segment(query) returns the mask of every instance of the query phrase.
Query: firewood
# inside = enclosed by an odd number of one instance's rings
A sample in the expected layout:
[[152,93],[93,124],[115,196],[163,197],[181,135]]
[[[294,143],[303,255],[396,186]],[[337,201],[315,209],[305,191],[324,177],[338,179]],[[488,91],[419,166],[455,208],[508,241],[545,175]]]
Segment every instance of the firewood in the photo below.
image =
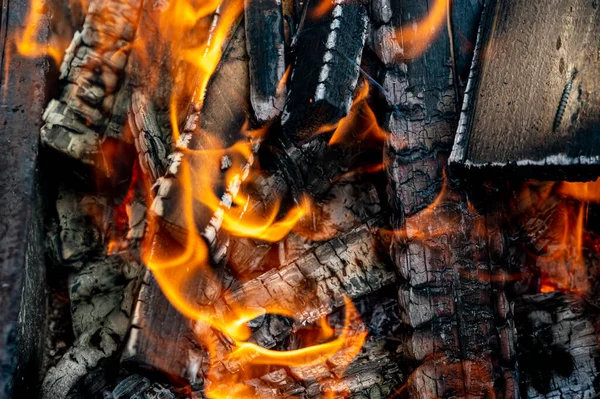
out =
[[[344,235],[316,246],[301,256],[242,285],[229,294],[234,301],[264,307],[285,301],[300,304],[304,303],[304,308],[298,310],[296,321],[300,324],[314,321],[343,304],[341,294],[357,298],[376,292],[393,282],[395,277],[385,260],[385,253],[372,229],[366,224],[357,227]],[[183,379],[194,385],[198,380],[198,376],[189,374],[194,370],[194,358],[203,358],[194,352],[199,350],[188,322],[165,299],[153,278],[148,275],[137,302],[132,330],[122,360],[132,367],[159,370],[179,382]],[[174,355],[158,359],[154,354],[159,348]],[[185,293],[203,302],[201,287],[197,293]],[[230,306],[221,299],[212,305],[217,308]],[[317,293],[310,302],[306,300],[306,295],[313,290]],[[273,338],[264,338],[273,342]]]
[[281,113],[285,99],[285,85],[283,81],[285,69],[284,44],[284,29],[282,5],[280,0],[246,0],[245,9],[245,21],[247,48],[249,59],[250,85],[250,99],[255,118],[261,124],[272,120]]
[[[282,117],[282,124],[285,138],[295,143],[304,143],[315,135],[318,129],[326,125],[334,125],[350,111],[355,88],[358,81],[361,56],[367,33],[368,23],[366,8],[358,2],[337,2],[333,0],[326,0],[322,2],[311,2],[303,25],[300,29],[295,47],[296,58],[292,68],[288,91],[288,96]],[[321,12],[322,6],[330,6],[325,12]]]
[[596,4],[581,1],[551,2],[541,6],[525,1],[509,4],[490,0],[486,5],[488,12],[482,23],[460,122],[450,163],[457,169],[474,172],[486,170],[513,172],[524,178],[544,178],[550,180],[572,179],[580,180],[597,176],[600,151],[595,141],[588,139],[596,133],[600,115],[600,62],[595,49],[600,38],[600,12]]
[[[418,366],[407,381],[407,392],[416,397],[425,397],[428,392],[440,397],[463,396],[494,396],[494,390],[504,392],[517,377],[514,357],[514,331],[511,313],[504,310],[508,301],[504,292],[506,273],[502,269],[508,256],[507,241],[502,229],[504,214],[502,207],[485,200],[469,203],[467,198],[486,198],[497,193],[479,189],[473,191],[443,174],[450,151],[458,117],[455,104],[459,100],[452,81],[451,43],[445,25],[437,29],[437,35],[420,56],[409,48],[411,43],[402,37],[429,11],[426,5],[400,1],[392,8],[391,27],[399,42],[404,44],[406,54],[381,60],[384,67],[381,83],[389,109],[382,124],[389,133],[385,154],[388,177],[388,192],[395,232],[390,251],[402,279],[399,288],[399,301],[401,320],[410,333],[404,345],[407,354]],[[471,2],[452,2],[454,31],[471,32],[478,19],[472,13]],[[455,76],[464,73],[457,70]]]
[[152,383],[146,378],[135,374],[126,378],[117,385],[112,392],[113,399],[175,399],[175,395],[167,389],[156,382]]
[[[228,148],[240,140],[247,140],[242,135],[242,130],[250,110],[249,97],[248,62],[245,46],[245,31],[239,24],[234,29],[232,38],[224,52],[221,63],[208,85],[202,110],[192,110],[186,121],[177,145],[180,149],[171,154],[166,174],[159,181],[155,199],[150,209],[161,218],[161,222],[176,239],[185,242],[187,225],[183,214],[185,196],[180,167],[183,160],[188,163],[191,170],[219,171],[219,176],[211,187],[202,187],[213,192],[222,189],[224,175],[230,169],[231,157],[224,155],[218,159],[205,160],[195,157],[193,151],[199,152],[217,149],[207,147],[214,144],[205,136],[209,133],[221,141],[219,148]],[[195,204],[194,213],[198,230],[206,237],[209,243],[214,243],[220,224],[219,218],[213,218],[213,212],[202,204]],[[240,162],[238,175],[241,180],[247,176],[247,171],[254,158]],[[226,190],[227,194],[222,197],[237,195]],[[254,153],[258,148],[255,143],[251,148]],[[227,204],[223,202],[223,209],[228,208]]]
[[[4,4],[2,12],[2,29],[0,47],[3,65],[1,84],[6,94],[2,101],[0,144],[6,152],[0,158],[0,258],[0,305],[2,322],[0,326],[0,396],[4,398],[13,397],[35,397],[40,380],[47,321],[46,284],[46,274],[44,265],[43,238],[44,233],[42,207],[46,202],[42,197],[39,181],[43,176],[38,168],[38,147],[40,123],[44,105],[47,100],[46,92],[51,85],[47,74],[50,68],[50,61],[44,57],[30,58],[19,54],[15,42],[23,32],[29,9],[27,2],[9,1]],[[47,43],[51,25],[49,14],[40,15],[36,25],[32,26],[35,33],[31,39],[43,45]],[[53,5],[47,4],[47,10],[54,10]]]
[[41,130],[42,143],[68,155],[87,163],[94,164],[100,151],[99,145],[107,134],[115,134],[124,118],[130,96],[119,92],[129,52],[128,48],[135,37],[141,2],[137,0],[125,1],[92,1],[89,6],[85,21],[81,31],[76,32],[63,60],[60,70],[64,87],[58,98],[51,100],[44,114],[44,125]]

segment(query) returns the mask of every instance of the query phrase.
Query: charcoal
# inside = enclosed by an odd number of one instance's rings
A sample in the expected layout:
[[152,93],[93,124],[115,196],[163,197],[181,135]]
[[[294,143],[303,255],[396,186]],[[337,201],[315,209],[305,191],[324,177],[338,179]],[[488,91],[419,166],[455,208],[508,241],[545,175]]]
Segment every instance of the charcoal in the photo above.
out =
[[110,220],[110,209],[107,203],[107,199],[100,196],[88,195],[76,193],[68,189],[62,189],[59,193],[56,204],[60,226],[59,239],[59,255],[62,264],[78,268],[83,264],[79,262],[94,253],[100,252],[103,247],[108,224]]
[[282,117],[282,124],[285,137],[295,143],[302,143],[312,138],[323,125],[334,125],[350,111],[355,88],[358,81],[362,51],[367,33],[368,20],[365,7],[357,2],[344,2],[332,0],[324,0],[331,1],[331,9],[321,18],[314,17],[314,13],[320,2],[311,2],[306,20],[299,34],[296,50],[296,58],[292,68],[288,91],[288,95]]

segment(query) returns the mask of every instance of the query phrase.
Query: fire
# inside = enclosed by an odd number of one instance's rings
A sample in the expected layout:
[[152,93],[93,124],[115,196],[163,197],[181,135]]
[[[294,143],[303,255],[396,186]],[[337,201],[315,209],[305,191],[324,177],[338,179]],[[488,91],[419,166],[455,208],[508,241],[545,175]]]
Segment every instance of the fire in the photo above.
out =
[[[303,348],[284,351],[268,350],[248,341],[252,334],[247,322],[266,314],[276,314],[293,318],[301,304],[274,305],[266,308],[257,308],[242,297],[234,297],[226,292],[211,264],[211,250],[196,223],[196,214],[199,210],[213,216],[212,223],[232,236],[246,237],[269,242],[279,241],[297,226],[300,221],[310,213],[310,198],[300,198],[299,203],[284,206],[281,198],[276,198],[268,205],[258,204],[245,192],[242,184],[254,170],[249,167],[256,155],[253,148],[259,144],[268,127],[250,129],[247,122],[240,133],[241,139],[232,145],[225,145],[220,138],[208,131],[199,131],[195,138],[198,142],[194,150],[178,146],[181,158],[178,168],[178,181],[182,188],[182,208],[185,224],[185,239],[183,245],[168,237],[159,225],[159,219],[151,220],[150,234],[143,246],[142,256],[166,297],[176,309],[195,324],[198,340],[209,353],[210,361],[205,392],[209,398],[255,398],[260,397],[244,382],[256,370],[264,365],[303,367],[325,364],[328,358],[336,354],[345,353],[348,365],[361,348],[367,334],[351,301],[346,299],[345,325],[340,329],[335,329],[323,319],[314,328],[319,331]],[[243,8],[243,2],[235,1],[219,9],[218,21],[201,45],[187,46],[177,45],[176,41],[183,38],[186,31],[193,30],[198,21],[215,10],[218,3],[209,1],[199,5],[183,0],[172,1],[161,19],[161,29],[169,33],[171,52],[175,60],[180,59],[191,67],[191,71],[175,71],[175,82],[183,79],[182,86],[171,97],[171,121],[174,141],[184,140],[179,131],[179,117],[177,111],[181,101],[191,98],[197,108],[201,107],[209,80],[220,60],[223,44]],[[202,287],[204,298],[189,298],[190,287]],[[216,334],[225,338],[227,345],[223,345],[222,340],[210,338]],[[216,306],[223,301],[228,306]],[[228,166],[223,170],[224,158]]]
[[347,141],[351,133],[357,131],[361,133],[355,139],[361,140],[370,137],[382,142],[387,138],[387,133],[380,127],[376,118],[375,114],[367,102],[370,88],[368,82],[364,80],[355,97],[350,111],[348,115],[340,120],[335,127],[335,130],[329,142],[329,145],[336,145]]
[[400,44],[403,50],[403,59],[410,59],[418,58],[433,43],[440,31],[448,14],[450,7],[450,0],[437,0],[427,15],[418,22],[401,26],[394,32],[392,32],[392,40],[401,40]]
[[[548,220],[548,232],[544,235],[548,241],[542,253],[535,258],[541,274],[540,292],[550,292],[559,290],[582,294],[586,293],[589,288],[586,263],[584,253],[587,247],[586,236],[586,229],[588,209],[591,202],[598,202],[600,198],[600,184],[598,180],[589,183],[567,182],[530,184],[525,190],[528,194],[529,190],[537,191],[539,201],[533,206],[543,212],[545,206],[551,210],[551,216],[538,215],[532,216]],[[534,199],[530,194],[525,195]]]
[[22,56],[31,58],[40,57],[48,55],[54,59],[56,65],[60,65],[64,51],[68,45],[68,41],[55,35],[49,38],[48,43],[40,43],[38,40],[46,18],[47,6],[44,0],[31,0],[26,19],[24,23],[25,29],[14,37],[17,49]]

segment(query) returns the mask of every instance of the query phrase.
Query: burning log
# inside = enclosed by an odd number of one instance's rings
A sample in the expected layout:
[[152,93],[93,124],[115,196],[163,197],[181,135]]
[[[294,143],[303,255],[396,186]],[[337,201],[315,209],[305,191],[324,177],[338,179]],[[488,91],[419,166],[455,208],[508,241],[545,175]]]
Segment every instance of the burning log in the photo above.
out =
[[292,70],[287,99],[282,117],[282,124],[285,138],[294,143],[303,143],[309,140],[323,127],[334,125],[350,111],[353,95],[358,81],[362,51],[367,33],[368,23],[366,8],[358,2],[340,2],[332,0],[325,0],[321,2],[310,2],[306,18],[297,35],[297,42],[293,43],[296,55]]
[[280,0],[246,0],[245,11],[245,22],[250,78],[250,99],[256,120],[261,124],[272,120],[280,114],[283,108],[285,88],[284,75],[285,70],[284,41],[284,26],[282,5]]
[[[600,119],[600,62],[596,50],[600,35],[600,11],[594,2],[568,1],[556,1],[545,3],[543,7],[524,1],[508,4],[491,0],[485,5],[489,10],[482,24],[458,130],[450,164],[458,169],[474,171],[513,171],[526,178],[565,179],[580,180],[597,176],[600,150],[591,138],[597,131]],[[526,33],[518,27],[527,26]]]
[[[517,395],[514,349],[514,331],[504,287],[507,272],[503,270],[508,258],[507,239],[503,231],[503,209],[483,205],[490,193],[472,191],[443,173],[451,147],[457,118],[456,104],[460,89],[450,78],[463,75],[464,71],[453,70],[453,44],[444,28],[448,2],[438,0],[428,17],[426,5],[412,2],[397,2],[391,17],[392,30],[404,47],[398,57],[380,60],[389,67],[382,71],[382,85],[389,108],[383,127],[390,132],[385,154],[387,168],[389,201],[393,210],[392,221],[395,230],[391,248],[392,256],[403,280],[399,288],[399,302],[403,324],[413,333],[404,345],[412,358],[421,364],[408,380],[407,389],[410,394],[421,398],[429,392],[436,396],[447,397],[457,393],[462,396],[494,395],[494,390],[508,397]],[[453,32],[473,32],[478,18],[471,10],[471,2],[452,2]],[[482,198],[472,203],[466,198]]]
[[45,124],[41,130],[41,137],[44,144],[75,158],[91,164],[95,163],[100,152],[100,142],[108,135],[115,134],[120,135],[128,106],[129,96],[126,89],[120,89],[131,43],[135,37],[141,4],[138,0],[129,1],[92,1],[89,6],[83,29],[76,33],[65,55],[60,71],[64,86],[59,98],[51,101],[46,109],[43,117]]

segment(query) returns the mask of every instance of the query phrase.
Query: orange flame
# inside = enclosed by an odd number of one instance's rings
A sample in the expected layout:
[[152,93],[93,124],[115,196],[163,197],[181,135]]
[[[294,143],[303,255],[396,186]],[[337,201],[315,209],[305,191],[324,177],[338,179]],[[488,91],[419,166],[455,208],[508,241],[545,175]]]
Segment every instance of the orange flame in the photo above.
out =
[[[287,299],[284,305],[275,304],[261,309],[249,303],[250,298],[224,293],[218,276],[212,269],[210,249],[196,223],[196,212],[205,212],[213,217],[211,223],[231,235],[272,242],[282,240],[310,210],[310,200],[305,196],[294,206],[284,208],[281,199],[276,198],[267,206],[255,202],[244,190],[242,183],[253,170],[249,168],[255,154],[252,146],[259,144],[266,128],[251,131],[246,124],[242,129],[243,139],[229,146],[224,145],[221,139],[206,131],[196,132],[197,149],[178,148],[183,156],[177,168],[178,181],[181,186],[181,207],[184,221],[185,239],[182,245],[166,236],[157,225],[158,220],[151,220],[150,231],[155,232],[143,245],[142,256],[166,297],[176,309],[198,326],[198,339],[209,353],[210,368],[206,376],[205,394],[211,398],[259,398],[258,394],[249,386],[244,383],[253,370],[264,365],[307,367],[325,363],[334,354],[345,353],[348,365],[361,348],[366,335],[351,301],[346,300],[346,322],[338,332],[321,319],[318,333],[303,348],[285,351],[268,350],[248,341],[252,334],[247,322],[266,314],[277,314],[293,318],[297,313],[296,306]],[[180,101],[191,97],[196,107],[201,107],[209,80],[219,63],[223,45],[243,6],[243,2],[238,0],[219,10],[218,23],[203,45],[187,47],[171,45],[173,56],[190,65],[193,71],[175,78],[184,79],[182,88],[171,96],[171,122],[174,139],[180,139],[178,108]],[[209,1],[197,6],[184,0],[176,0],[164,14],[161,23],[171,26],[160,28],[169,31],[170,38],[184,38],[182,32],[193,28],[198,20],[216,8],[217,1]],[[199,292],[197,287],[202,287],[204,298],[190,297],[190,292]],[[227,345],[210,337],[216,333],[226,337]],[[226,303],[226,307],[214,306],[220,301]],[[223,168],[224,158],[229,166]]]
[[401,44],[403,48],[403,58],[408,59],[418,58],[433,43],[440,31],[446,18],[450,0],[437,0],[428,14],[421,20],[413,24],[401,26],[397,31],[393,33],[394,39],[401,38]]
[[532,188],[539,192],[538,202],[534,207],[543,208],[543,204],[548,201],[556,202],[550,222],[547,235],[549,240],[542,254],[536,257],[537,263],[541,273],[540,292],[567,291],[579,294],[586,293],[589,287],[584,251],[586,247],[585,236],[587,215],[589,202],[600,202],[600,179],[593,182],[584,183],[572,182],[562,182],[554,184],[540,183],[526,187],[526,191]]
[[57,65],[60,65],[64,50],[68,45],[68,41],[55,36],[50,37],[47,44],[38,42],[40,31],[43,27],[46,18],[47,6],[44,0],[31,0],[26,18],[24,23],[25,29],[21,32],[16,34],[15,39],[17,50],[22,56],[33,58],[45,56],[47,55],[53,58]]

